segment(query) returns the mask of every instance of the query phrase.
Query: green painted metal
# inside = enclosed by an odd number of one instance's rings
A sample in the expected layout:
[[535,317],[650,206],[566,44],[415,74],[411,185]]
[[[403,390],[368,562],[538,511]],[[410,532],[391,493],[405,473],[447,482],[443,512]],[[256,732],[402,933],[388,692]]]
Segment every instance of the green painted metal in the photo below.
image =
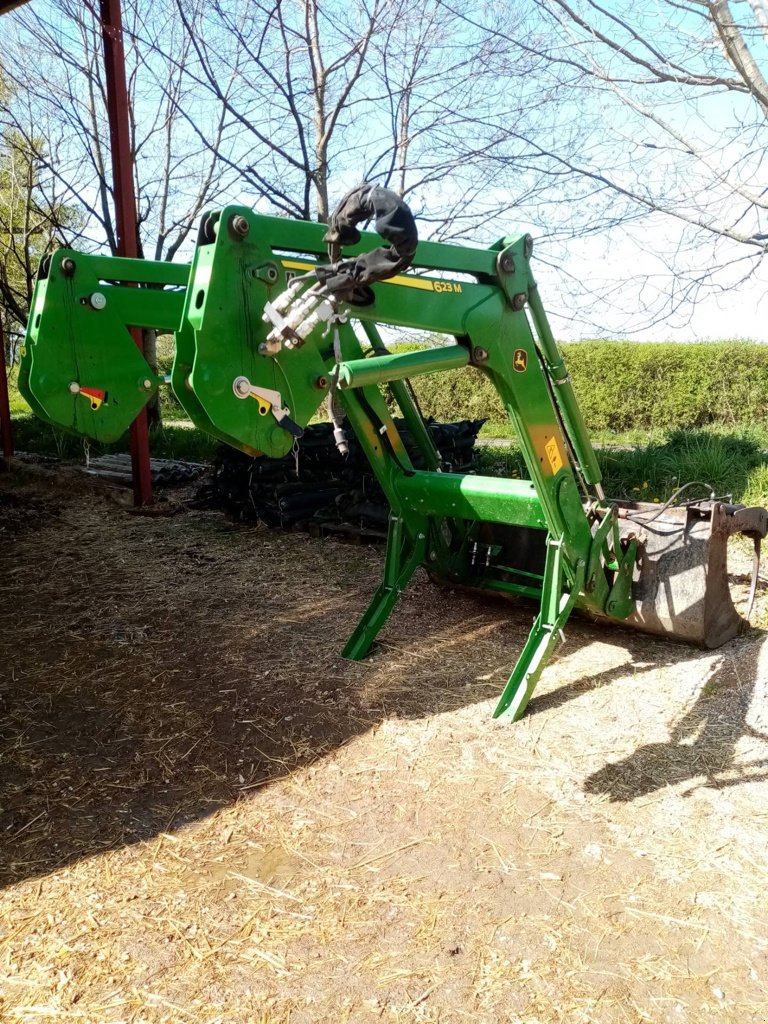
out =
[[[369,304],[305,317],[301,335],[274,335],[274,325],[295,312],[299,301],[290,281],[311,271],[325,256],[324,225],[261,217],[239,206],[205,214],[190,268],[58,253],[36,288],[23,366],[24,391],[37,413],[60,425],[105,440],[120,434],[157,386],[126,330],[131,324],[173,330],[177,343],[171,385],[195,425],[243,451],[282,457],[333,390],[392,508],[383,580],[343,653],[351,659],[364,658],[414,572],[423,566],[435,580],[540,600],[540,611],[496,710],[497,717],[521,716],[551,649],[574,606],[621,620],[635,609],[631,588],[638,545],[619,536],[616,509],[603,500],[597,464],[566,372],[540,302],[530,266],[530,241],[526,235],[480,250],[436,243],[420,243],[412,271],[372,286]],[[407,378],[470,365],[490,377],[517,432],[530,479],[510,480],[444,473]],[[499,524],[546,539],[546,563],[541,569],[501,558],[499,546],[485,539],[484,524]],[[448,347],[409,353],[387,353],[376,325],[412,327],[454,338]],[[426,470],[415,471],[381,389],[386,383],[425,458]],[[103,388],[109,395],[96,410],[69,389],[71,382]],[[344,254],[367,251],[381,242],[376,235],[363,234],[360,244]],[[351,321],[356,321],[373,348],[366,350]],[[67,256],[77,264],[73,274],[61,269]],[[106,297],[97,309],[89,297],[98,291]]]
[[584,563],[581,559],[576,564],[577,576],[568,590],[564,587],[565,564],[563,544],[551,536],[547,539],[547,558],[540,610],[521,653],[493,714],[493,718],[519,719],[525,710],[543,668],[574,606],[583,582]]
[[480,476],[416,471],[411,474],[403,474],[397,481],[396,488],[405,508],[415,513],[438,517],[450,517],[546,529],[546,524],[541,504],[531,481],[495,478]]
[[395,604],[416,570],[425,562],[427,520],[411,522],[411,529],[406,529],[403,518],[393,513],[390,517],[383,580],[373,597],[369,606],[344,648],[343,656],[351,660],[360,660],[368,654],[377,634],[388,618]]
[[239,397],[234,390],[235,382],[242,377],[254,387],[279,394],[293,421],[306,426],[328,392],[327,369],[317,342],[292,351],[285,349],[273,358],[261,355],[258,348],[267,341],[268,327],[261,318],[265,303],[286,289],[286,268],[269,243],[267,234],[259,229],[259,218],[246,208],[228,207],[219,214],[209,214],[193,260],[184,315],[185,325],[172,375],[174,392],[195,423],[208,432],[245,452],[262,452],[276,458],[286,454],[294,444],[294,436],[281,427],[268,407],[256,397]]
[[161,379],[153,373],[128,331],[129,326],[175,331],[180,321],[188,268],[179,265],[87,255],[60,249],[47,261],[36,284],[20,366],[19,389],[36,413],[49,423],[101,442],[117,441],[156,391]]
[[[389,389],[414,440],[429,470],[437,471],[442,469],[441,457],[428,430],[414,393],[407,379],[388,381]],[[372,345],[374,353],[378,355],[389,355],[375,324],[368,321],[362,324],[363,331]]]
[[583,478],[587,484],[596,485],[601,482],[602,476],[568,372],[551,331],[541,301],[538,288],[529,272],[530,286],[528,292],[531,314],[537,329],[539,344],[554,391],[555,399],[567,430],[570,441],[580,465]]
[[368,385],[402,380],[411,377],[430,373],[463,368],[469,363],[470,355],[466,348],[458,345],[454,345],[443,348],[370,357],[366,359],[344,362],[339,365],[338,372],[339,387],[343,389],[363,387]]

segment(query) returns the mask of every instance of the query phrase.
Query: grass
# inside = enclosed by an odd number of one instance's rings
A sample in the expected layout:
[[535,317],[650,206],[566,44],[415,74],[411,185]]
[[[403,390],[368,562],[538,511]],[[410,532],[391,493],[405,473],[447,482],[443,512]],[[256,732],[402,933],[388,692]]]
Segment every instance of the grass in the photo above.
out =
[[[589,432],[593,443],[604,445],[640,446],[663,439],[666,435],[665,431],[661,429],[650,431],[642,429],[635,429],[617,432],[606,430],[593,430]],[[481,440],[506,440],[513,441],[517,438],[515,430],[510,422],[488,420],[482,427],[479,436]],[[768,430],[765,437],[768,441]]]
[[599,453],[607,492],[629,497],[635,495],[646,500],[663,500],[680,486],[691,481],[700,481],[706,486],[692,490],[690,496],[707,493],[709,487],[719,496],[730,494],[737,500],[744,500],[748,503],[766,499],[767,493],[755,493],[760,487],[759,478],[753,479],[753,472],[768,468],[768,458],[753,440],[731,434],[694,431],[673,431],[666,441],[627,451],[605,450]]
[[[671,429],[657,428],[650,430],[642,428],[621,431],[603,430],[591,428],[589,432],[593,444],[600,447],[646,447],[656,444],[664,443],[671,435]],[[693,432],[697,434],[718,436],[726,433],[753,441],[761,448],[768,449],[768,427],[761,424],[747,426],[728,423],[716,423],[696,428]],[[516,442],[516,432],[510,422],[487,421],[481,429],[479,436],[481,440],[492,440]]]
[[[92,457],[103,454],[129,451],[128,435],[111,444],[99,444],[56,429],[40,421],[30,413],[23,415],[14,416],[13,424],[14,446],[16,450],[65,460],[78,460],[84,458],[86,449]],[[150,428],[150,446],[152,457],[195,462],[208,462],[213,459],[218,443],[215,439],[191,427],[167,421],[160,428]]]
[[[699,481],[707,486],[691,490],[690,496],[708,495],[710,487],[718,496],[732,495],[733,500],[747,504],[765,504],[768,500],[768,455],[758,435],[708,429],[697,431],[678,430],[656,436],[654,440],[639,447],[607,447],[596,449],[605,491],[610,497],[651,501],[664,501],[682,485],[691,481]],[[519,448],[515,442],[504,448],[484,448],[479,452],[480,471],[488,475],[524,477],[528,474]]]

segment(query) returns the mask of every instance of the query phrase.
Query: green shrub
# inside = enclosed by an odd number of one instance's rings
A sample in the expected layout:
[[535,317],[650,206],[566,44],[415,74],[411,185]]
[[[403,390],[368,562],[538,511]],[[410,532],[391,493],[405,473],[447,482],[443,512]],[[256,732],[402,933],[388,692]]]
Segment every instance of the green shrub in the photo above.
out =
[[[729,426],[768,425],[768,346],[746,342],[726,342],[693,344],[590,341],[566,344],[562,348],[588,428],[594,431],[624,432],[629,430],[692,429],[716,423]],[[488,380],[478,370],[468,369],[418,378],[413,383],[424,413],[440,420],[486,417],[495,424],[506,418],[498,396]]]
[[[618,447],[597,449],[596,453],[603,479],[603,486],[609,498],[659,502],[667,500],[684,484],[698,482],[681,496],[682,500],[709,497],[711,487],[718,497],[732,496],[734,501],[763,506],[768,500],[768,459],[757,441],[750,437],[711,430],[673,431],[666,439],[635,448]],[[483,475],[511,478],[528,478],[528,472],[518,445],[513,443],[502,447],[480,447],[476,453],[476,470]]]

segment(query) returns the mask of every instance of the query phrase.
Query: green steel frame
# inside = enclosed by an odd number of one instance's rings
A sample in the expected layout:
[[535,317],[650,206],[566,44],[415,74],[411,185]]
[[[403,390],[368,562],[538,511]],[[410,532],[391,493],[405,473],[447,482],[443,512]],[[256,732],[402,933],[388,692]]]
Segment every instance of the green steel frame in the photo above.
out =
[[[60,250],[38,281],[19,384],[36,412],[50,421],[103,441],[119,436],[159,384],[130,340],[129,326],[176,331],[176,356],[171,379],[175,394],[197,426],[246,452],[283,456],[332,390],[359,439],[392,509],[383,579],[343,652],[347,658],[364,658],[414,572],[422,566],[436,581],[540,600],[539,612],[494,715],[514,719],[522,715],[544,664],[574,606],[622,620],[634,610],[631,588],[637,543],[619,538],[617,509],[603,500],[599,469],[565,367],[544,313],[530,265],[530,237],[506,238],[487,250],[421,242],[411,272],[373,286],[370,305],[347,307],[333,325],[318,325],[301,346],[269,348],[264,313],[296,276],[309,272],[325,255],[322,225],[258,216],[246,208],[230,207],[205,216],[191,267],[87,256]],[[443,472],[407,379],[471,365],[491,379],[517,432],[530,479],[508,480]],[[499,546],[484,540],[483,525],[500,524],[546,537],[544,566],[502,564]],[[443,348],[388,354],[377,326],[418,328],[454,339]],[[415,471],[382,393],[387,384],[423,455],[427,469]],[[380,241],[367,233],[349,255],[368,250]]]

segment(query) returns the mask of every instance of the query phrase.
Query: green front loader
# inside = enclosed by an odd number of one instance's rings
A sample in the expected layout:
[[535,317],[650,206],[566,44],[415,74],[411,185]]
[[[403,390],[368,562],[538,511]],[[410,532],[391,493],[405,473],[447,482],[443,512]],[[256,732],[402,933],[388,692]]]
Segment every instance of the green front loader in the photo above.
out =
[[[130,326],[174,333],[176,349],[171,381],[175,395],[197,427],[249,454],[276,457],[289,453],[309,421],[325,403],[334,421],[337,443],[344,452],[348,430],[354,431],[391,506],[383,579],[343,651],[348,659],[364,658],[416,569],[424,568],[434,581],[534,601],[539,610],[494,715],[514,719],[522,714],[545,663],[574,608],[591,616],[711,648],[723,644],[746,626],[728,592],[726,557],[728,537],[742,533],[754,541],[756,553],[768,529],[768,512],[715,500],[690,502],[674,507],[612,501],[603,494],[600,472],[563,359],[551,333],[531,267],[532,243],[528,235],[505,239],[486,249],[416,241],[410,213],[388,192],[367,187],[327,226],[256,215],[242,206],[210,212],[203,219],[191,266],[100,257],[60,249],[43,266],[35,293],[20,375],[20,388],[36,413],[49,422],[103,442],[117,440],[164,381],[151,371],[131,339]],[[445,472],[409,385],[410,378],[473,366],[491,380],[514,426],[528,471],[527,481]],[[444,347],[389,353],[378,328],[414,328],[446,338]],[[414,469],[382,391],[386,385],[429,468]],[[381,237],[356,231],[355,223],[375,216]]]

